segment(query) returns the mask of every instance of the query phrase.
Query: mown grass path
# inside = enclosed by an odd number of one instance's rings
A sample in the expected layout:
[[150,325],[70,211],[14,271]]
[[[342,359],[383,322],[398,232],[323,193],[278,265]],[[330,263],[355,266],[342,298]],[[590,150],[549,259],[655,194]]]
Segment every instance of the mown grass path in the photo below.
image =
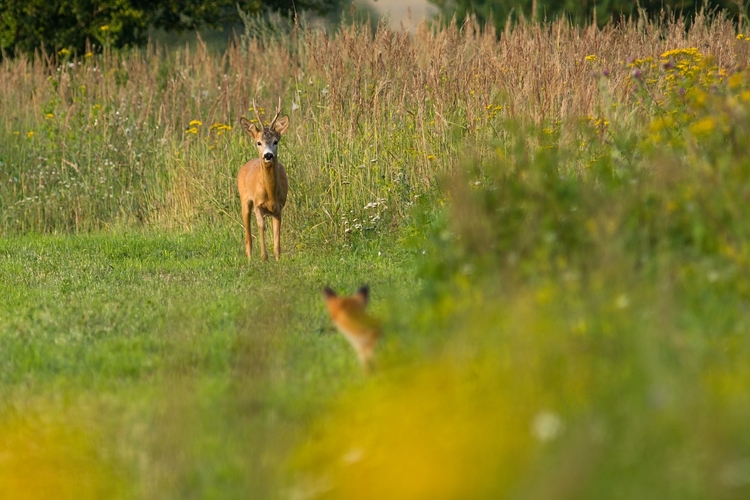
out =
[[[256,259],[248,263],[242,251],[239,232],[221,228],[184,233],[103,233],[74,236],[31,236],[4,238],[0,244],[0,422],[16,422],[0,439],[15,439],[13,432],[56,437],[56,429],[84,434],[91,446],[80,449],[103,463],[100,483],[113,484],[108,475],[118,476],[123,485],[118,494],[141,497],[178,498],[214,498],[242,497],[241,492],[274,490],[277,473],[282,470],[286,453],[310,421],[344,388],[364,380],[350,347],[332,329],[323,310],[319,289],[325,284],[351,290],[365,280],[374,288],[374,310],[415,290],[406,255],[373,248],[310,249],[284,254],[280,263]],[[35,463],[55,462],[54,446],[40,447],[48,456],[34,458]],[[84,465],[78,470],[61,469],[62,476],[99,470]],[[77,449],[63,444],[57,447],[75,455]],[[84,490],[74,490],[74,496],[86,497]],[[6,485],[0,472],[0,490]],[[94,490],[92,498],[105,492]]]

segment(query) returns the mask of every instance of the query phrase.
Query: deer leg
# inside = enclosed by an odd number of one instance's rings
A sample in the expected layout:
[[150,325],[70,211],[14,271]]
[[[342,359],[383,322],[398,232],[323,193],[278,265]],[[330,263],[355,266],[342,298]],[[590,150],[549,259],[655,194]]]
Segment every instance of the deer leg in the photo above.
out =
[[252,201],[247,202],[242,204],[242,217],[243,223],[245,230],[245,246],[246,254],[249,261],[252,253],[252,246],[251,225],[250,212],[252,208]]
[[264,218],[260,207],[256,207],[255,210],[256,219],[258,227],[259,237],[261,252],[261,258],[264,262],[268,257],[264,237],[264,229],[265,227]]
[[272,218],[273,231],[274,245],[274,252],[276,261],[279,261],[281,252],[280,241],[281,214],[281,213],[277,215],[273,215]]

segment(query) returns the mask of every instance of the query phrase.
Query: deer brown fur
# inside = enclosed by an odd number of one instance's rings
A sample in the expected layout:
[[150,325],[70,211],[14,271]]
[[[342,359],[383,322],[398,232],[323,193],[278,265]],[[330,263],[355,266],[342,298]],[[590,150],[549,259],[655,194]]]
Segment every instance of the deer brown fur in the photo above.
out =
[[286,202],[288,190],[288,178],[286,172],[277,155],[279,140],[289,126],[289,116],[279,116],[281,109],[281,99],[275,117],[267,127],[260,118],[254,100],[253,106],[258,124],[254,123],[242,117],[240,121],[242,128],[255,140],[259,157],[249,161],[238,172],[238,188],[241,201],[243,222],[245,230],[245,243],[247,258],[251,258],[252,251],[251,220],[251,212],[255,213],[258,229],[262,260],[267,260],[267,254],[264,237],[264,217],[270,215],[272,219],[275,259],[279,260],[281,251],[280,236],[282,210]]

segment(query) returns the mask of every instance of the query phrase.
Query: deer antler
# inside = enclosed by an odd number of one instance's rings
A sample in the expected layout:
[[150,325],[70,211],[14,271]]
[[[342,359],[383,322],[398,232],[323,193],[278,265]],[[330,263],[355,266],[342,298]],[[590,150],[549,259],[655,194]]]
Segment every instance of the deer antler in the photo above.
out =
[[279,95],[279,100],[276,114],[269,126],[272,130],[275,123],[275,122],[279,116],[279,115],[281,111],[281,98]]
[[253,98],[253,108],[256,118],[261,129],[265,128],[265,126],[259,115],[257,110],[257,106],[255,100],[255,98]]

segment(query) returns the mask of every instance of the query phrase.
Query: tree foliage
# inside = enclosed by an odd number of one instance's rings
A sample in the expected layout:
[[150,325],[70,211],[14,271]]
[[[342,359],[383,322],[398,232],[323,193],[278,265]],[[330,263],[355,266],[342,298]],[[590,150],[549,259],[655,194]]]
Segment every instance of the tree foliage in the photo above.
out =
[[704,7],[709,10],[714,9],[722,9],[733,15],[738,14],[737,0],[642,0],[638,1],[632,0],[428,0],[439,8],[447,20],[455,16],[460,23],[473,14],[483,23],[492,18],[496,28],[502,29],[509,20],[517,20],[522,16],[527,19],[533,18],[550,20],[563,15],[578,23],[585,23],[596,19],[597,24],[603,25],[612,19],[616,20],[634,15],[641,9],[651,17],[661,15],[662,12],[673,13],[690,17]]
[[240,21],[236,8],[252,13],[268,8],[289,12],[295,9],[312,11],[318,14],[327,14],[338,8],[341,0],[104,0],[0,0],[0,48],[7,53],[17,50],[27,53],[45,44],[46,48],[84,50],[87,40],[94,44],[118,47],[139,45],[146,41],[149,27],[162,28],[169,31],[180,31],[219,26],[224,23]]

